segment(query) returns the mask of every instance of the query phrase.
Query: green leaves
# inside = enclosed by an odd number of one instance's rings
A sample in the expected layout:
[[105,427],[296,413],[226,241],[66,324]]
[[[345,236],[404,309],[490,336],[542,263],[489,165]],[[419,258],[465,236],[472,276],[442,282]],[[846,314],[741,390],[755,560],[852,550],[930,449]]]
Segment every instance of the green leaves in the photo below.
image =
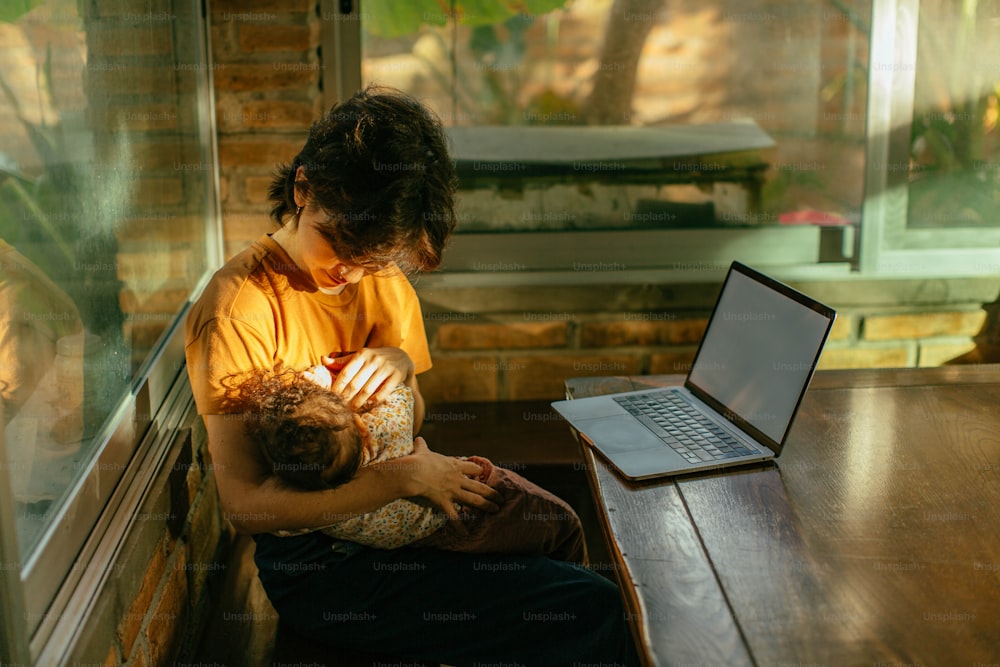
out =
[[3,0],[0,4],[0,22],[11,23],[37,6],[41,4],[45,0]]
[[365,0],[362,12],[362,17],[366,31],[379,37],[395,37],[415,33],[424,25],[443,27],[453,18],[463,25],[478,26],[500,24],[517,15],[535,16],[547,13],[563,6],[567,0],[456,0],[452,3],[445,0],[409,0],[403,4],[395,0]]

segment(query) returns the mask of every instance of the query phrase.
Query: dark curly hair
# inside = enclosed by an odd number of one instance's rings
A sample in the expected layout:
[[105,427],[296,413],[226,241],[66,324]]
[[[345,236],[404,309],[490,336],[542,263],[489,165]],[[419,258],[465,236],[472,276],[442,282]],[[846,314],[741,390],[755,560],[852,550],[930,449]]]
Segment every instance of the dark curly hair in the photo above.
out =
[[353,412],[340,396],[293,371],[280,369],[256,370],[226,378],[226,409],[233,410],[236,417],[243,420],[245,432],[257,445],[260,453],[275,475],[296,488],[317,490],[333,488],[350,480],[358,469],[362,456],[362,435],[355,421]]
[[[457,179],[440,120],[421,103],[397,90],[371,86],[332,108],[323,118],[312,125],[306,144],[290,165],[280,166],[269,189],[271,217],[281,225],[298,222],[295,192],[306,197],[309,206],[330,214],[319,230],[342,261],[374,271],[394,264],[405,272],[433,270],[440,265],[445,244],[455,226],[454,196]],[[296,178],[298,167],[304,167],[306,180]]]

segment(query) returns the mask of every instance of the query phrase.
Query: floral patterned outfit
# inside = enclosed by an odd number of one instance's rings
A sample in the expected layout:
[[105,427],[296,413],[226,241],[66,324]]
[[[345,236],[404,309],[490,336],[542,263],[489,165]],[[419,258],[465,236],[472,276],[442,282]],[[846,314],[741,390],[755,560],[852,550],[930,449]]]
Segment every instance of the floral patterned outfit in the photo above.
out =
[[[570,506],[559,498],[512,471],[497,467],[484,457],[470,456],[483,470],[478,479],[500,492],[504,500],[499,512],[491,514],[460,508],[461,531],[436,509],[407,499],[397,499],[374,511],[323,527],[321,531],[333,537],[383,549],[394,549],[409,545],[466,552],[493,553],[544,554],[560,560],[586,562],[586,552],[580,520]],[[360,416],[366,429],[361,466],[392,460],[413,453],[413,397],[409,388],[399,385],[387,400]]]

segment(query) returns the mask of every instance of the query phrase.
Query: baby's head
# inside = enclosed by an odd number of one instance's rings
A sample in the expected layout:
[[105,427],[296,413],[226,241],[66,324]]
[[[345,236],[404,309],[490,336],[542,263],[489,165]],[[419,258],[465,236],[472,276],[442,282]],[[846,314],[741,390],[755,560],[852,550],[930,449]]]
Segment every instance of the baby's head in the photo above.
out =
[[278,477],[295,487],[312,490],[333,488],[350,480],[360,465],[364,440],[363,425],[352,410],[337,394],[294,371],[256,370],[239,376],[229,387],[229,403],[245,421],[245,431],[258,448],[266,463]]

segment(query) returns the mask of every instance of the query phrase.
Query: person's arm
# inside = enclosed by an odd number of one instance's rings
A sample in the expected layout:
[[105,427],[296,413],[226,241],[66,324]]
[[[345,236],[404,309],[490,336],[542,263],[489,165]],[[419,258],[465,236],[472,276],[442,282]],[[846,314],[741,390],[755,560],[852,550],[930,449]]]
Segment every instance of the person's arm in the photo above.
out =
[[412,392],[414,401],[413,410],[413,435],[416,436],[420,431],[425,413],[425,403],[419,388],[419,386],[415,373],[410,381],[405,383]]
[[457,518],[455,503],[487,511],[496,511],[500,496],[494,490],[472,478],[480,471],[478,465],[431,452],[420,437],[414,442],[414,454],[385,463],[362,467],[352,480],[334,489],[321,491],[303,491],[285,486],[265,468],[244,431],[241,420],[223,415],[205,415],[205,421],[216,480],[224,515],[238,532],[248,534],[319,527],[374,510],[397,498],[421,496],[437,506],[450,517]]

